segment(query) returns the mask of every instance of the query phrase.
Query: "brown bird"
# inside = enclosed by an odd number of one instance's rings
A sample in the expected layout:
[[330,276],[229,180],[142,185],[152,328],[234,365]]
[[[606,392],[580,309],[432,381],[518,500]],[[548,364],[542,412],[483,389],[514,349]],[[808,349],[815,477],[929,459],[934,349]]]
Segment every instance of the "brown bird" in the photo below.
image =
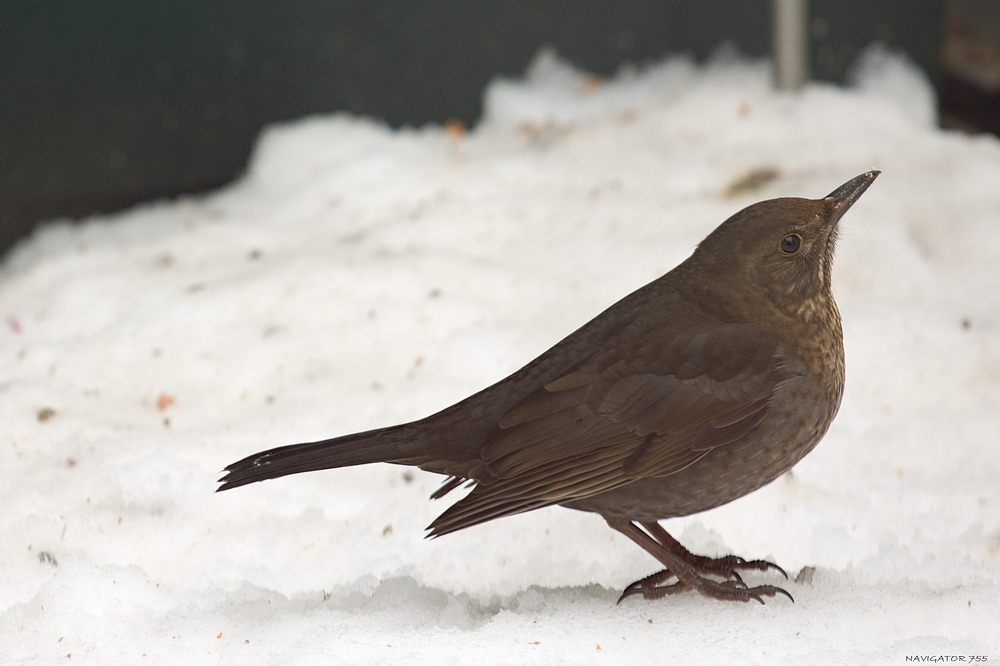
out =
[[290,474],[378,462],[410,465],[450,477],[431,497],[439,498],[464,483],[474,483],[472,491],[437,518],[427,529],[435,537],[498,518],[553,505],[594,512],[661,562],[667,569],[629,585],[623,594],[657,598],[692,588],[713,599],[745,601],[788,592],[770,585],[747,587],[738,571],[782,569],[768,562],[731,556],[714,559],[694,555],[672,538],[656,521],[712,509],[754,491],[790,469],[819,442],[839,409],[844,383],[844,356],[840,315],[831,290],[831,268],[839,220],[881,172],[871,171],[850,180],[823,199],[781,198],[754,204],[733,215],[701,242],[689,258],[667,274],[627,296],[507,378],[438,413],[415,422],[261,452],[228,466],[219,491]]

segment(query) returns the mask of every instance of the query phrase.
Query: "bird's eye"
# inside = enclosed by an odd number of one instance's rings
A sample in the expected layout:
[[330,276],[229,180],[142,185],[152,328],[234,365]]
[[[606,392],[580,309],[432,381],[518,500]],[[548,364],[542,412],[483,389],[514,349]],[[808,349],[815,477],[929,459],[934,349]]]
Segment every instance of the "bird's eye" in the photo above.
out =
[[780,243],[780,247],[781,251],[787,254],[795,254],[800,248],[802,238],[797,234],[790,234],[783,238]]

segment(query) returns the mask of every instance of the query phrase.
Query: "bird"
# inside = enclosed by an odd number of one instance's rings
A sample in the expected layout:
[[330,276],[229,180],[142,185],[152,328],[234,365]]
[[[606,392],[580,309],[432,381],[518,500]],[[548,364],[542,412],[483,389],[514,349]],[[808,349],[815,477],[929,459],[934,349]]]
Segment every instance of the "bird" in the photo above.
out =
[[638,544],[666,568],[626,587],[618,602],[634,595],[656,600],[692,589],[713,600],[746,602],[790,593],[773,585],[748,586],[739,572],[783,570],[772,562],[729,556],[710,558],[692,554],[660,525],[661,520],[703,512],[751,493],[788,471],[818,444],[838,412],[844,390],[845,368],[841,318],[831,288],[832,262],[841,219],[881,172],[873,169],[851,179],[822,199],[776,198],[749,205],[720,224],[677,267],[618,301],[513,374],[443,410],[416,421],[318,441],[278,447],[249,456],[226,467],[217,492],[291,474],[380,462],[417,467],[447,477],[431,498],[437,499],[463,485],[472,489],[430,524],[427,537],[437,537],[499,518],[554,505],[600,514],[610,527]]

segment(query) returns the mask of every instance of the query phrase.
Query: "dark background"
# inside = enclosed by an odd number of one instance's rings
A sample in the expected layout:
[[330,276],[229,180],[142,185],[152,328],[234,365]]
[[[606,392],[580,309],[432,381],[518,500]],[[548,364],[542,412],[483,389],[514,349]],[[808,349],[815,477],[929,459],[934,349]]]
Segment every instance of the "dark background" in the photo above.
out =
[[[520,75],[541,46],[550,45],[576,65],[600,75],[611,75],[624,60],[639,63],[683,51],[703,60],[725,41],[751,57],[768,54],[770,43],[770,0],[559,0],[534,2],[485,0],[254,1],[192,0],[117,2],[94,0],[5,0],[0,3],[0,253],[41,219],[113,211],[143,200],[217,187],[239,175],[262,125],[314,113],[342,110],[379,117],[394,126],[459,119],[471,127],[480,115],[480,94],[493,75]],[[907,53],[936,83],[946,0],[811,0],[811,72],[814,78],[840,82],[859,50],[875,39]]]

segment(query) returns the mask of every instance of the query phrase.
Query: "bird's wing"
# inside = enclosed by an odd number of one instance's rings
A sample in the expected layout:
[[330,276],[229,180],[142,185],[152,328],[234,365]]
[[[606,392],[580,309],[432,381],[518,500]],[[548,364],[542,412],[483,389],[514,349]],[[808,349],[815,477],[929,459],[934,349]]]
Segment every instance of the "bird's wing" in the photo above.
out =
[[[775,341],[752,326],[728,326],[686,336],[675,335],[625,355],[613,352],[589,360],[532,393],[504,415],[482,450],[482,458],[493,478],[479,483],[474,491],[439,517],[430,528],[435,536],[502,516],[598,494],[643,477],[668,476],[694,463],[711,449],[740,439],[762,421],[780,378]],[[654,359],[638,366],[634,359]]]

